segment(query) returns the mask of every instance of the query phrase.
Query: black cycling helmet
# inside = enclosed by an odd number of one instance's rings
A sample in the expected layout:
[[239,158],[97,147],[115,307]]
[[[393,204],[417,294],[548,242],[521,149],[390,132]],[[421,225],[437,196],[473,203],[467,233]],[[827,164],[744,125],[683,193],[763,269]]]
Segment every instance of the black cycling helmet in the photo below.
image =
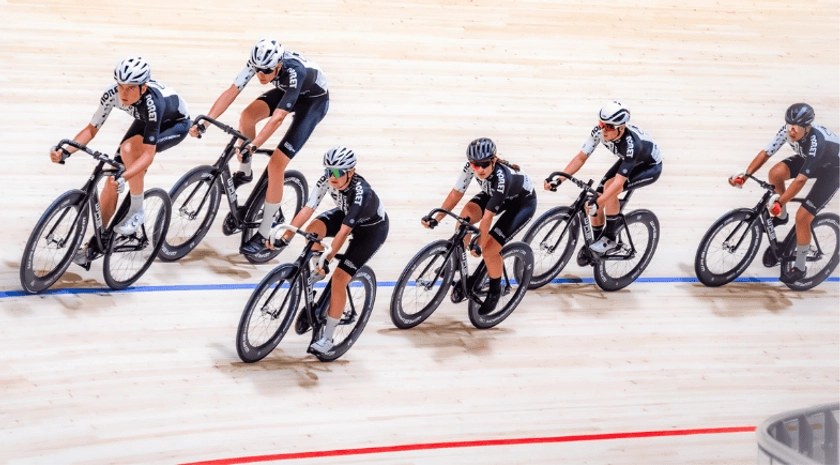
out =
[[795,103],[788,108],[785,114],[785,120],[787,124],[795,125],[803,127],[809,126],[813,121],[815,117],[814,109],[809,105],[805,103]]
[[479,138],[470,143],[467,149],[467,158],[471,161],[479,161],[492,158],[496,156],[496,147],[494,142],[488,138]]

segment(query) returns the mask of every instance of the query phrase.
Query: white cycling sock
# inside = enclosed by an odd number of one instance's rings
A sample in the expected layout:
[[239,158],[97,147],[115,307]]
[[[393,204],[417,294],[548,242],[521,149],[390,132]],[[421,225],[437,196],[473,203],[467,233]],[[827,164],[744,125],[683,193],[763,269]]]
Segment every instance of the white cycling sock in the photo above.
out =
[[807,254],[809,250],[810,246],[808,245],[797,245],[796,251],[796,255],[795,266],[798,270],[804,270],[806,265]]
[[134,195],[136,194],[130,194],[130,205],[127,217],[129,217],[138,212],[143,210],[143,204],[144,196],[141,192],[141,194]]
[[336,319],[329,316],[327,316],[323,336],[328,339],[332,339],[335,329],[340,321],[340,319]]
[[259,228],[259,232],[263,237],[268,238],[270,233],[275,214],[280,208],[280,203],[270,203],[266,201],[264,204],[264,209],[263,216],[261,224]]

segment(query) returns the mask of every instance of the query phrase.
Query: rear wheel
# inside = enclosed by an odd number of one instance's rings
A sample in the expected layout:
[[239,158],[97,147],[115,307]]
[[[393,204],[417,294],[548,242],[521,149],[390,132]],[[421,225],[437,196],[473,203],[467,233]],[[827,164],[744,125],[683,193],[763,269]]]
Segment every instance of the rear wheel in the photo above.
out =
[[440,240],[431,243],[422,249],[409,261],[397,282],[393,291],[390,306],[390,314],[392,322],[397,328],[406,329],[419,325],[435,311],[445,297],[451,285],[454,269],[452,259],[447,260],[448,253],[452,246],[450,242],[445,240]]
[[620,247],[596,258],[598,262],[595,271],[594,279],[600,288],[606,291],[613,291],[621,289],[635,281],[648,266],[658,245],[660,229],[657,217],[650,210],[635,210],[625,215],[624,226],[618,232],[616,238]]
[[285,264],[276,268],[266,275],[253,292],[244,309],[237,329],[236,344],[237,353],[242,361],[249,363],[257,362],[269,354],[280,342],[290,327],[302,295],[299,280],[294,279],[294,266],[290,264]]
[[[355,274],[346,288],[347,298],[344,311],[333,335],[334,346],[325,354],[315,354],[318,359],[323,362],[329,362],[337,359],[346,353],[357,341],[364,329],[372,313],[376,295],[376,278],[372,270],[367,266],[362,266]],[[320,337],[321,331],[314,331],[313,336],[313,341]],[[328,299],[328,294],[324,297]]]
[[[289,222],[302,208],[307,199],[308,193],[308,184],[303,174],[295,170],[285,170],[284,191],[280,209],[278,210],[272,223],[276,224]],[[268,186],[267,178],[256,187],[253,196],[254,201],[248,206],[243,221],[257,223],[262,222],[265,197]],[[260,253],[244,256],[250,263],[257,264],[265,263],[276,257],[282,251],[278,250],[267,250]],[[257,232],[259,228],[245,228],[242,232],[244,241],[248,240]]]
[[699,281],[708,287],[716,287],[729,283],[741,275],[752,262],[759,250],[762,236],[761,226],[754,219],[755,211],[748,209],[736,209],[724,215],[715,222],[706,233],[699,244],[695,259],[695,273]]
[[[534,270],[534,258],[530,247],[523,242],[513,242],[504,246],[501,251],[504,265],[501,280],[501,296],[496,307],[491,313],[484,315],[478,314],[481,303],[470,299],[468,312],[470,321],[476,328],[483,329],[494,327],[506,319],[516,309],[528,288]],[[488,294],[488,278],[486,266],[482,260],[475,273],[476,277],[473,292],[482,299]]]
[[111,234],[108,250],[105,254],[104,263],[104,277],[107,285],[113,289],[123,289],[131,285],[145,273],[159,253],[166,236],[171,217],[171,204],[167,193],[160,188],[148,189],[144,194],[143,209],[145,213],[144,221],[133,234],[127,236],[119,234],[113,229],[113,225],[117,225],[124,219],[128,209],[128,198],[124,202],[109,229]]
[[38,293],[50,287],[62,276],[69,266],[75,253],[81,244],[87,227],[88,210],[84,192],[77,190],[72,190],[61,195],[48,207],[36,224],[25,246],[20,268],[20,280],[24,290],[30,293]]
[[[840,223],[840,216],[830,213],[816,216],[812,222],[811,227],[812,236],[806,261],[806,277],[796,282],[786,284],[791,290],[802,291],[808,290],[823,282],[837,267],[840,260]],[[795,228],[786,240],[782,263],[782,272],[787,273],[795,265],[796,243]]]
[[544,286],[554,279],[568,263],[573,253],[578,240],[579,224],[577,218],[572,216],[573,210],[569,207],[564,206],[554,208],[547,211],[536,220],[525,234],[523,241],[531,246],[534,258],[534,269],[529,288],[534,289]]
[[211,226],[218,212],[222,195],[220,184],[213,172],[214,168],[206,164],[195,168],[186,174],[174,185],[169,194],[172,204],[173,214],[168,232],[159,254],[160,259],[166,261],[173,261],[178,260],[186,255],[199,245]]

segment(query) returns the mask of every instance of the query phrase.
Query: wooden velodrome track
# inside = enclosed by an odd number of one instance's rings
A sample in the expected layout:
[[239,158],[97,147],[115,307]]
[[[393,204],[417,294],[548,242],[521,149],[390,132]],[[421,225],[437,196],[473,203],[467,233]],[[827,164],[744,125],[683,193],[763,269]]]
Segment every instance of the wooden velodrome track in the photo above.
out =
[[[0,292],[0,463],[182,463],[234,458],[220,463],[250,463],[260,457],[297,463],[518,463],[661,464],[756,463],[755,426],[775,412],[838,400],[838,279],[804,293],[789,292],[757,259],[744,276],[757,279],[711,290],[693,280],[694,252],[708,225],[731,208],[754,205],[761,193],[755,185],[740,191],[728,187],[724,178],[746,165],[783,124],[783,109],[797,100],[813,104],[819,123],[840,131],[840,8],[837,1],[758,2],[549,0],[517,1],[430,0],[399,3],[381,1],[255,2],[24,2],[1,0],[0,5],[0,141],[3,145]],[[358,150],[359,169],[384,199],[392,223],[390,238],[371,263],[380,283],[374,315],[358,344],[340,361],[324,365],[304,353],[308,339],[290,333],[270,357],[252,366],[239,362],[232,339],[250,289],[274,266],[295,257],[289,250],[269,265],[252,266],[236,253],[239,239],[220,234],[221,213],[207,238],[195,252],[178,263],[155,263],[132,292],[108,292],[99,261],[87,272],[73,265],[52,293],[22,297],[17,272],[29,231],[48,204],[63,191],[81,186],[94,163],[77,155],[62,167],[48,162],[47,149],[61,138],[73,136],[88,122],[119,58],[140,53],[152,63],[154,77],[180,91],[195,116],[204,112],[244,65],[252,43],[269,35],[318,62],[329,77],[330,112],[292,165],[314,182],[324,150],[340,142]],[[469,324],[465,307],[446,303],[426,323],[410,331],[395,330],[387,315],[392,286],[407,261],[423,244],[448,236],[452,223],[432,232],[419,227],[419,218],[442,201],[457,177],[468,141],[481,136],[493,137],[505,157],[522,165],[535,181],[564,166],[585,140],[604,101],[619,98],[633,109],[633,122],[653,135],[662,149],[666,167],[659,183],[638,192],[631,203],[656,211],[662,226],[661,243],[642,281],[616,293],[601,292],[591,281],[591,269],[571,264],[560,276],[585,282],[553,284],[527,294],[517,312],[495,330],[478,331]],[[214,161],[225,139],[212,133],[159,155],[147,176],[147,185],[168,188],[190,167]],[[111,153],[131,120],[116,110],[91,146]],[[266,89],[254,80],[221,120],[234,124],[245,105]],[[575,188],[565,185],[556,193],[539,192],[539,212],[574,199]],[[600,147],[580,175],[598,179],[615,158]]]

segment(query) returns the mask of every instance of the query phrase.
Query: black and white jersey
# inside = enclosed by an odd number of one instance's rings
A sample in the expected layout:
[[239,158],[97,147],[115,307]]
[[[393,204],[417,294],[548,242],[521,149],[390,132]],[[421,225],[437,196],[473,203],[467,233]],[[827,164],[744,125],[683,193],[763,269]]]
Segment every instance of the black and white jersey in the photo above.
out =
[[623,135],[616,141],[608,141],[604,140],[602,129],[596,125],[581,149],[588,157],[593,153],[598,144],[602,144],[623,162],[617,172],[626,178],[635,166],[646,165],[650,166],[660,164],[662,160],[658,146],[648,134],[640,128],[630,125],[626,125]]
[[330,186],[327,175],[322,175],[317,182],[306,205],[315,210],[328,192],[333,199],[337,208],[344,212],[345,217],[342,223],[352,228],[358,225],[368,225],[381,221],[385,216],[384,206],[367,181],[360,175],[354,174],[348,186],[343,190],[339,190]]
[[[282,59],[282,67],[275,77],[271,82],[276,88],[285,92],[277,108],[288,112],[292,111],[299,97],[318,97],[327,94],[328,89],[325,75],[316,63],[296,53],[286,51]],[[249,62],[235,79],[234,85],[241,91],[256,74],[256,70]]]
[[136,103],[124,107],[119,98],[116,83],[106,89],[101,98],[99,107],[91,120],[90,124],[98,129],[102,127],[114,107],[129,113],[134,119],[147,123],[143,133],[143,143],[149,145],[157,145],[161,125],[168,122],[181,120],[190,117],[186,103],[173,89],[151,79],[147,84],[147,90]]
[[798,142],[790,141],[785,125],[778,131],[775,137],[764,149],[768,156],[772,156],[787,142],[794,151],[796,156],[802,157],[806,160],[799,173],[811,178],[818,174],[814,170],[818,168],[829,167],[833,169],[840,167],[840,138],[831,131],[821,125],[812,125],[810,131],[804,135]]
[[485,209],[497,214],[504,210],[503,205],[510,202],[517,202],[530,195],[536,195],[530,177],[522,171],[516,172],[505,164],[497,162],[492,174],[485,179],[477,179],[469,161],[464,167],[454,187],[458,192],[465,193],[473,178],[476,179],[483,193],[491,197]]

